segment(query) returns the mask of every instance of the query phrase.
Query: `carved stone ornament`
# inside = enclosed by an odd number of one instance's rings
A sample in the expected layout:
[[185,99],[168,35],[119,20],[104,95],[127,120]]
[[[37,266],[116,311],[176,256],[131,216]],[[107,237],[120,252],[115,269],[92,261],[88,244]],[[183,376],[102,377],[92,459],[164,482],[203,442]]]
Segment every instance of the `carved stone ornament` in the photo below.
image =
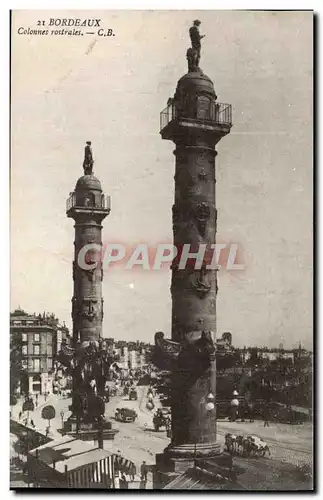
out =
[[206,181],[207,179],[207,175],[204,169],[202,168],[198,175],[199,179],[203,181]]
[[91,321],[95,318],[96,314],[96,303],[91,301],[84,301],[82,309],[82,316],[90,321]]
[[184,342],[178,343],[164,338],[163,332],[157,332],[155,335],[155,360],[157,365],[165,366],[165,362],[171,369],[179,366],[188,373],[196,373],[196,368],[200,366],[202,372],[210,366],[210,362],[214,360],[216,348],[212,337],[212,333],[208,331],[202,331],[200,337],[191,342]]
[[206,202],[201,202],[197,204],[195,211],[195,217],[197,221],[199,232],[203,237],[205,234],[207,221],[209,220],[210,216],[210,209]]
[[209,282],[208,276],[208,272],[206,271],[205,267],[201,267],[203,268],[199,271],[193,274],[193,277],[191,285],[193,290],[197,294],[199,298],[203,298],[209,293],[211,289],[211,285]]

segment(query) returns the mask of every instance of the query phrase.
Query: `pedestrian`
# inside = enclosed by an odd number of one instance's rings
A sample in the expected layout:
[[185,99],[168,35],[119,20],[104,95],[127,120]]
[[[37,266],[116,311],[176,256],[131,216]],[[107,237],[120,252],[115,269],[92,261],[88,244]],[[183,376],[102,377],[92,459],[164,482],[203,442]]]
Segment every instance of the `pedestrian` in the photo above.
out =
[[141,480],[145,482],[147,482],[148,468],[145,461],[143,461],[141,467]]
[[252,423],[254,422],[254,406],[253,402],[250,402],[249,405],[248,409],[249,417],[249,422]]
[[130,470],[130,475],[131,481],[134,481],[135,479],[136,471],[136,467],[133,463]]
[[117,450],[117,455],[115,457],[115,472],[118,473],[121,471],[121,454],[120,450]]
[[270,419],[269,409],[267,405],[264,408],[264,427],[269,427],[269,417]]
[[33,419],[31,419],[31,421],[30,425],[34,428],[35,428],[35,425]]
[[22,415],[22,411],[20,411],[19,414],[18,419],[21,420]]

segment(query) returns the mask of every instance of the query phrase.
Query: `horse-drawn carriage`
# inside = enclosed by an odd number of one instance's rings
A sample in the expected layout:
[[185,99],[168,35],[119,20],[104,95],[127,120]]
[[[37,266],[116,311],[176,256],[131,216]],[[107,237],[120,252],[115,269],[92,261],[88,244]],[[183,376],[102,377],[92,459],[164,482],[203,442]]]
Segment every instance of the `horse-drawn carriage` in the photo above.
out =
[[138,415],[137,414],[133,409],[125,408],[117,408],[115,412],[115,420],[117,421],[131,423],[135,421]]
[[267,453],[270,457],[270,451],[268,445],[262,439],[257,436],[250,435],[246,436],[241,435],[237,436],[230,433],[225,434],[225,446],[226,450],[232,455],[236,454],[245,457],[257,457],[261,456],[264,457]]
[[158,432],[161,427],[164,427],[167,432],[169,432],[171,426],[171,422],[170,413],[168,409],[158,409],[153,418],[153,423],[155,431]]

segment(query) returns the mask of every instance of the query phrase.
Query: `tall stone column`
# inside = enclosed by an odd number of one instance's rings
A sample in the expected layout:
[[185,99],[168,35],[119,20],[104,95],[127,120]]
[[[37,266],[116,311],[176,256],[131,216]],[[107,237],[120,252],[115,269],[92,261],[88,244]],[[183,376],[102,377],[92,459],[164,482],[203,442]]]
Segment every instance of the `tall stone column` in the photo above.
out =
[[[201,338],[202,332],[210,332],[213,342],[216,328],[216,296],[217,290],[216,271],[207,269],[207,257],[215,242],[216,224],[215,191],[215,148],[213,135],[199,127],[193,132],[184,130],[180,137],[174,137],[176,145],[175,188],[175,201],[173,207],[173,240],[178,252],[178,257],[172,268],[172,340],[181,344],[193,344]],[[173,453],[186,455],[190,453],[195,456],[201,453],[212,453],[218,451],[216,440],[216,412],[206,411],[207,395],[216,393],[216,374],[215,359],[212,359],[203,374],[194,381],[188,379],[186,371],[183,375],[181,366],[176,367],[173,379],[182,380],[182,398],[174,398],[172,407]],[[179,269],[180,258],[185,244],[193,257],[196,253],[197,259],[188,259],[184,269]],[[199,255],[202,259],[199,264]]]
[[66,215],[75,221],[73,276],[74,291],[72,301],[73,335],[73,348],[62,347],[58,357],[59,361],[68,368],[73,378],[73,391],[72,404],[70,408],[72,414],[64,425],[64,431],[73,435],[77,434],[81,439],[89,439],[97,436],[101,447],[104,439],[113,439],[115,431],[111,430],[111,423],[105,420],[105,403],[106,395],[105,386],[113,356],[111,352],[105,348],[102,338],[103,305],[102,288],[103,275],[102,262],[102,222],[110,212],[110,200],[104,196],[100,182],[93,174],[93,162],[91,145],[89,141],[86,146],[83,166],[84,170],[84,175],[78,179],[75,189],[67,201]]
[[[179,254],[172,264],[172,334],[171,341],[167,341],[160,332],[154,336],[160,357],[171,358],[169,365],[172,372],[172,441],[164,452],[164,458],[180,464],[184,469],[197,458],[219,456],[220,448],[216,438],[216,411],[213,403],[216,393],[216,372],[215,349],[217,277],[215,269],[210,268],[216,237],[217,218],[215,188],[215,172],[216,144],[231,130],[231,105],[218,103],[213,83],[199,67],[200,47],[198,27],[194,25],[192,35],[192,48],[187,50],[188,72],[178,82],[174,97],[169,99],[167,108],[161,113],[161,135],[163,139],[173,141],[175,145],[175,192],[173,210],[173,238]],[[181,259],[189,248],[192,253],[184,268]]]
[[[75,233],[73,270],[74,292],[72,301],[73,334],[75,342],[80,341],[84,347],[91,342],[98,342],[102,331],[103,308],[102,287],[103,273],[101,263],[93,267],[99,255],[98,249],[102,247],[102,221],[109,213],[110,209],[104,205],[104,197],[99,180],[93,175],[84,175],[77,182],[74,194],[74,205],[67,211],[67,215],[75,220]],[[89,250],[84,257],[79,254],[88,246]],[[85,261],[86,269],[79,265],[80,261]]]

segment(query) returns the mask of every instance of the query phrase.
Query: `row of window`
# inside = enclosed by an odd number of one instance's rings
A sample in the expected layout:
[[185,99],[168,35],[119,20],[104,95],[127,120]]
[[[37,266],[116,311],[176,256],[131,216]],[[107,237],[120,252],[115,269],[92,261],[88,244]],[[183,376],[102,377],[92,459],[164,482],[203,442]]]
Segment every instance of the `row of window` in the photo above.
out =
[[[36,358],[32,360],[31,359],[29,364],[31,371],[38,372],[42,371],[41,370],[40,368],[41,366],[40,359]],[[52,365],[53,363],[52,358],[48,358],[47,361],[47,370],[51,370],[52,369]],[[25,358],[25,360],[22,360],[22,368],[26,370],[28,370],[28,362]]]
[[[39,355],[40,353],[40,346],[38,345],[33,345],[33,354],[35,355]],[[27,345],[23,345],[22,348],[22,354],[24,355],[28,355],[28,347]],[[47,345],[47,349],[46,354],[48,355],[52,355],[52,345]]]
[[35,321],[33,320],[26,321],[26,320],[16,320],[12,321],[12,323],[14,326],[28,325],[26,326],[34,325],[35,323]]
[[[30,340],[30,336],[33,335],[33,341],[36,342],[40,342],[40,335],[41,334],[37,333],[32,334],[22,333],[22,342],[27,342],[28,340],[28,334]],[[50,336],[49,342],[52,342],[52,340]]]
[[[36,342],[40,342],[40,334],[38,333],[34,333],[33,336],[33,340]],[[28,340],[28,334],[26,333],[22,333],[22,340],[23,342],[27,342]]]

